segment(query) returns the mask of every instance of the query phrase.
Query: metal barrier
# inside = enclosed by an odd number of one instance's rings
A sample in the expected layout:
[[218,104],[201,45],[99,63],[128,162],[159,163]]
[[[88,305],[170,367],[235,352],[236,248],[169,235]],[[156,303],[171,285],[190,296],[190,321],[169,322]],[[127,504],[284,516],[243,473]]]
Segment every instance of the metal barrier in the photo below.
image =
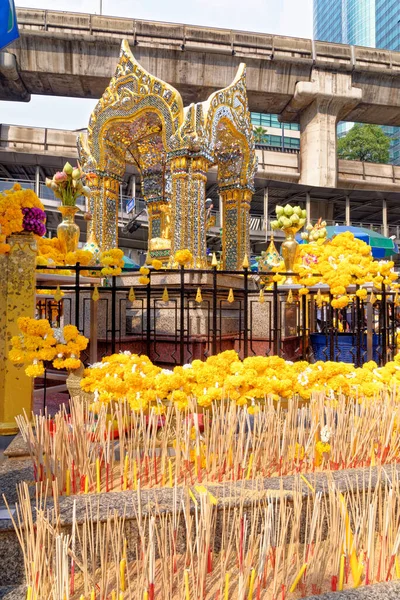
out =
[[[136,270],[125,268],[121,276],[98,279],[90,277],[102,267],[85,267],[78,265],[69,268],[73,276],[66,278],[67,283],[62,283],[62,277],[56,277],[52,282],[42,281],[37,286],[38,290],[49,290],[48,296],[38,295],[37,316],[49,318],[56,326],[68,323],[74,324],[90,339],[89,350],[82,358],[85,363],[95,362],[108,354],[127,350],[149,356],[153,362],[171,367],[207,357],[227,349],[236,349],[241,358],[258,355],[275,355],[292,360],[328,360],[353,362],[357,367],[374,358],[378,364],[384,364],[393,357],[396,351],[396,332],[398,309],[394,301],[394,293],[387,291],[383,284],[375,306],[355,296],[353,302],[345,309],[333,309],[329,292],[321,298],[316,289],[294,301],[288,300],[288,288],[280,287],[274,282],[260,294],[259,277],[246,269],[242,271],[198,270],[187,269],[150,271],[148,285],[138,283]],[[64,294],[63,300],[56,302],[51,294],[59,287]],[[96,287],[99,300],[92,299]],[[38,267],[38,271],[46,272],[46,268]]]

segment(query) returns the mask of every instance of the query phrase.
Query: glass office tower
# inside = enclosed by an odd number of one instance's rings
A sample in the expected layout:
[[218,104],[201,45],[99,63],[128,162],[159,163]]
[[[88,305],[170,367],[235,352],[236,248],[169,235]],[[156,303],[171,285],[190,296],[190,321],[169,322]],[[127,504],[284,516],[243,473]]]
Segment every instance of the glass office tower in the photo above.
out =
[[[318,40],[381,48],[393,50],[400,50],[400,0],[314,0],[314,38]],[[400,164],[400,128],[384,127],[385,132],[391,139],[391,163]],[[338,136],[345,134],[352,125],[348,123],[341,123],[338,128]]]

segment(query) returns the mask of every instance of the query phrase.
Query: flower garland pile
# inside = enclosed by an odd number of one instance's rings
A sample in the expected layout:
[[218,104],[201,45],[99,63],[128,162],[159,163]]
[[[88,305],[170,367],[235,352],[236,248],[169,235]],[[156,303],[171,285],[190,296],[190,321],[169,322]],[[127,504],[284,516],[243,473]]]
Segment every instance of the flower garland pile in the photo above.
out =
[[[87,250],[81,250],[79,249],[74,252],[69,252],[65,254],[62,250],[62,247],[58,238],[54,237],[52,238],[42,238],[38,240],[38,255],[36,259],[36,264],[39,266],[67,266],[65,267],[72,266],[79,262],[81,266],[86,266],[90,265],[93,259],[93,254]],[[56,270],[58,274],[63,273],[59,270]]]
[[44,362],[52,362],[54,368],[71,370],[79,368],[81,363],[79,358],[81,351],[85,350],[88,344],[88,339],[79,333],[78,329],[72,325],[67,325],[61,330],[53,329],[48,320],[44,319],[37,320],[29,317],[22,317],[18,319],[18,324],[21,334],[11,338],[11,347],[8,357],[12,363],[21,365],[29,363],[24,372],[30,377],[37,377],[44,374]]
[[[78,263],[82,266],[92,266],[94,261],[94,254],[89,250],[78,249],[74,252],[63,253],[59,238],[55,237],[53,238],[41,238],[38,243],[38,255],[36,261],[36,265],[49,267],[56,266],[73,266]],[[101,253],[99,261],[102,267],[101,271],[91,271],[90,275],[94,277],[99,276],[116,276],[121,274],[124,263],[123,258],[124,254],[121,249],[115,248]],[[68,270],[65,271],[57,270],[56,273],[61,274],[70,274]],[[51,270],[46,270],[45,273],[51,273]],[[90,273],[82,272],[83,275]]]
[[250,412],[256,411],[258,403],[265,402],[266,398],[289,399],[297,395],[307,402],[313,392],[322,392],[334,395],[340,393],[362,399],[372,399],[382,392],[387,386],[398,387],[400,383],[400,355],[381,369],[372,361],[357,369],[350,364],[338,362],[319,362],[312,364],[302,361],[293,363],[275,356],[266,357],[262,356],[249,357],[241,361],[235,351],[230,350],[210,357],[205,361],[195,360],[189,365],[175,367],[172,371],[155,367],[147,357],[135,355],[127,352],[106,357],[86,370],[80,385],[85,392],[95,393],[98,401],[106,403],[128,401],[134,411],[154,407],[161,413],[166,402],[172,402],[180,409],[187,407],[190,401],[196,401],[199,406],[206,407],[222,400],[230,400],[240,406],[247,405]]
[[[356,239],[352,233],[344,232],[336,236],[331,240],[326,242],[322,239],[315,242],[300,246],[300,263],[295,269],[299,275],[299,281],[302,285],[310,287],[320,282],[328,285],[334,298],[331,305],[335,308],[345,308],[351,300],[347,294],[347,288],[351,285],[362,285],[370,282],[377,290],[381,289],[382,284],[391,285],[397,278],[397,274],[393,271],[394,263],[390,261],[375,261],[372,256],[370,246],[361,240]],[[359,298],[365,298],[367,294],[365,289],[356,291]]]
[[43,205],[33,190],[29,189],[22,189],[19,184],[15,184],[11,190],[6,190],[0,194],[0,254],[9,253],[10,247],[6,242],[6,238],[14,233],[31,232],[39,236],[43,236],[46,231],[45,223],[46,221],[46,216]]

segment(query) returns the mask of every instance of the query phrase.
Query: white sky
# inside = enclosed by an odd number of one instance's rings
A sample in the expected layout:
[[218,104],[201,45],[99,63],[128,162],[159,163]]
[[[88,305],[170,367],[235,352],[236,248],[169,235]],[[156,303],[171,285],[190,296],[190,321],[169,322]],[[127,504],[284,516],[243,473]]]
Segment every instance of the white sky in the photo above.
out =
[[[228,28],[308,38],[312,38],[312,0],[103,0],[103,14],[116,16]],[[0,123],[64,129],[74,129],[86,127],[91,112],[96,102],[92,100],[37,96],[32,96],[31,103],[4,102],[0,100]],[[54,9],[88,13],[100,13],[100,0],[60,0],[56,3],[52,0],[16,0],[16,5],[21,7]]]

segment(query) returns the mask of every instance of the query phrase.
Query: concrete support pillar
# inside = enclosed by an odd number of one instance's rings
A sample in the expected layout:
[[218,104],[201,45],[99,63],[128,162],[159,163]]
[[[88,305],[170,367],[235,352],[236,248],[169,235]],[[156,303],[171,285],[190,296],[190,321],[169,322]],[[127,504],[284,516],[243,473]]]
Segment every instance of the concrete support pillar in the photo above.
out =
[[264,218],[265,236],[266,242],[268,239],[268,214],[269,194],[269,189],[267,186],[264,190]]
[[133,174],[130,178],[129,187],[129,191],[131,198],[135,198],[135,212],[138,212],[138,209],[136,203],[136,176],[134,175]]
[[328,201],[327,201],[314,198],[310,200],[310,221],[316,221],[320,218],[325,221],[329,222],[333,220],[333,215],[334,211],[333,203]]
[[311,202],[310,193],[308,192],[306,192],[306,224],[310,223],[311,221]]
[[281,116],[283,120],[287,117],[292,120],[295,113],[300,121],[301,142],[300,147],[300,166],[301,170],[299,183],[307,185],[331,187],[337,187],[337,165],[336,144],[337,134],[336,130],[337,122],[345,117],[362,99],[362,89],[352,87],[352,74],[329,71],[320,71],[314,67],[311,76],[311,82],[297,82],[295,93],[292,99]]
[[30,234],[15,234],[6,239],[10,246],[9,254],[0,254],[0,267],[2,275],[0,279],[0,418],[0,435],[11,435],[17,433],[18,429],[15,422],[15,417],[26,412],[29,417],[32,409],[33,380],[26,376],[23,365],[14,365],[7,358],[10,347],[11,338],[20,333],[17,323],[18,318],[23,316],[34,317],[35,303],[35,263],[37,251],[36,239]]
[[221,194],[223,206],[223,220],[224,224],[222,242],[222,255],[223,267],[228,270],[241,270],[245,254],[250,260],[249,212],[252,193],[248,188],[243,189],[236,189],[222,190]]
[[124,215],[123,206],[123,183],[121,182],[119,186],[119,199],[120,211],[120,215],[121,223],[123,220],[123,213]]
[[347,195],[345,199],[345,220],[346,226],[350,226],[351,222],[350,207],[350,197]]
[[388,237],[388,223],[387,208],[387,204],[386,199],[382,199],[382,215],[383,231],[383,235],[387,237]]
[[40,197],[40,169],[39,165],[36,165],[35,172],[35,192],[38,197]]
[[331,114],[323,107],[321,102],[315,101],[302,114],[300,120],[301,141],[300,156],[301,173],[300,176],[300,183],[315,186],[336,187],[337,183],[336,150],[336,130],[337,118],[336,114]]

